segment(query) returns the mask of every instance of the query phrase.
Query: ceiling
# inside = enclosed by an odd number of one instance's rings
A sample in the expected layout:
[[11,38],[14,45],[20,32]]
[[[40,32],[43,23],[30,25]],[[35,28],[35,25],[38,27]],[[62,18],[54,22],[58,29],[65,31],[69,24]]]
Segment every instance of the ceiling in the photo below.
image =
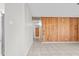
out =
[[32,16],[38,17],[43,16],[79,16],[79,5],[78,5],[75,3],[29,3],[29,6],[32,13]]

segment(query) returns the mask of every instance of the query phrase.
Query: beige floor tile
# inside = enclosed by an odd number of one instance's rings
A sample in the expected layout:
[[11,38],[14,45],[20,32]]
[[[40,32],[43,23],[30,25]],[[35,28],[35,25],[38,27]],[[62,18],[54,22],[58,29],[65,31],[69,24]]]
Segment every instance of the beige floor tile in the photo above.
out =
[[77,43],[42,43],[35,41],[32,46],[28,53],[28,56],[79,56],[79,44]]

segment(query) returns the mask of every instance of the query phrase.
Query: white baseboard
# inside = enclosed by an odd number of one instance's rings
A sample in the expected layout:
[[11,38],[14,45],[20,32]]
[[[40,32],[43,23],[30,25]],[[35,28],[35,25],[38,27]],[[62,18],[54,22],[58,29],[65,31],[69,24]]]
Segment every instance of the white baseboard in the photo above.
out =
[[79,42],[40,42],[43,43],[79,43]]

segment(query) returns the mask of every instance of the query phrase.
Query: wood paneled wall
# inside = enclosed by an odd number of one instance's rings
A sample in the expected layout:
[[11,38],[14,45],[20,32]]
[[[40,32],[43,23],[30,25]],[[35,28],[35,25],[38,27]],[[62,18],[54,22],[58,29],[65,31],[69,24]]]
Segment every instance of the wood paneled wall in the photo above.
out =
[[43,37],[43,41],[51,41],[55,42],[60,41],[60,42],[65,41],[79,41],[79,17],[41,17],[42,23],[42,27]]

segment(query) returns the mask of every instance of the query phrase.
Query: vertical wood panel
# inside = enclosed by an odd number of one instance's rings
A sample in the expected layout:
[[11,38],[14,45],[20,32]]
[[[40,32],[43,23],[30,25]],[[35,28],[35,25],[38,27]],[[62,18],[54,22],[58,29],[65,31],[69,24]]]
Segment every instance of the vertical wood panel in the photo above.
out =
[[51,24],[53,24],[52,28],[53,26],[53,31],[50,32],[53,32],[54,39],[52,40],[57,41],[58,39],[58,19],[55,17],[53,17],[52,21],[53,19],[53,23]]
[[70,31],[71,35],[70,33],[71,41],[77,41],[78,37],[78,33],[76,32],[78,32],[78,28],[76,27],[78,27],[77,18],[73,17],[74,18],[70,17]]
[[51,41],[51,17],[48,17],[48,29],[49,37],[48,41]]
[[69,18],[67,17],[63,17],[62,20],[63,21],[62,26],[62,32],[63,30],[62,35],[62,40],[65,41],[69,41],[70,39],[70,29],[69,22]]
[[78,35],[77,31],[78,33],[77,25],[78,27],[77,22],[77,18],[74,18],[74,26],[73,24],[74,28],[74,39],[76,42],[78,38],[77,33]]
[[73,20],[74,22],[73,18],[70,17],[70,41],[73,41],[74,39],[74,31]]
[[58,17],[58,41],[62,41],[63,40],[62,37],[62,31],[63,33],[62,28],[62,17]]
[[46,40],[47,42],[49,39],[49,34],[50,32],[48,26],[49,28],[48,23],[49,25],[48,21],[49,23],[48,18],[47,16],[45,22],[46,20],[46,32],[45,30],[46,34],[46,38],[45,36]]
[[78,29],[77,27],[78,31],[78,36],[77,34],[78,38],[78,42],[79,40],[79,17],[77,18],[78,22]]
[[46,26],[45,22],[46,18],[44,17],[40,18],[42,19],[42,37],[43,41],[46,41],[45,34],[45,24]]

